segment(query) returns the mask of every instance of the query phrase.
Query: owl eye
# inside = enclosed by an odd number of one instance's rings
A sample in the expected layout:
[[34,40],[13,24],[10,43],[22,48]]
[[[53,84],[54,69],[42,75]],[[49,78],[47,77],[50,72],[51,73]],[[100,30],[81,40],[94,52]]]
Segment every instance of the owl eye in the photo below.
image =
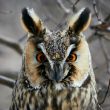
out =
[[72,55],[71,53],[67,59],[68,62],[72,62],[76,61],[77,57],[78,56],[74,53],[72,53]]
[[47,61],[47,60],[45,56],[42,52],[41,52],[37,54],[36,57],[37,61],[40,63]]

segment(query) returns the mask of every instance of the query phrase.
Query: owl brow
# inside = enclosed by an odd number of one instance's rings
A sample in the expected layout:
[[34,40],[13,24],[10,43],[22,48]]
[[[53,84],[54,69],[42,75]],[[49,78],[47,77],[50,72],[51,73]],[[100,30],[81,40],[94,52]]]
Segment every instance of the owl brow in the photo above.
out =
[[43,43],[39,43],[41,44],[38,44],[38,46],[42,51],[44,53],[50,64],[52,69],[53,69],[53,63],[50,59],[50,57],[49,57],[47,52],[46,51],[45,47]]
[[63,61],[63,65],[65,61],[69,55],[73,48],[74,50],[76,48],[75,44],[71,44],[68,48],[64,59]]

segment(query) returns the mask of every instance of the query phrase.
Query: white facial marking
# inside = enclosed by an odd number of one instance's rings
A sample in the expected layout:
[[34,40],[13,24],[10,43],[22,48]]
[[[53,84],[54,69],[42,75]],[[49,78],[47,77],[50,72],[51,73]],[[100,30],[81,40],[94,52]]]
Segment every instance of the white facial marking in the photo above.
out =
[[62,62],[61,66],[63,67],[65,61],[69,55],[71,51],[71,50],[75,48],[75,44],[73,44],[69,46],[66,53],[65,57]]
[[60,89],[61,91],[63,87],[62,84],[58,83],[55,84],[55,89],[59,91]]
[[48,57],[48,53],[47,53],[45,48],[43,47],[45,47],[43,43],[40,43],[38,46],[40,47],[42,51],[46,56],[50,64],[52,69],[53,69],[53,62],[51,61],[49,55]]
[[72,82],[71,87],[81,87],[84,82],[87,78],[89,74],[88,75],[88,71],[86,74],[84,74],[83,78],[79,80],[75,81],[73,81],[73,84]]

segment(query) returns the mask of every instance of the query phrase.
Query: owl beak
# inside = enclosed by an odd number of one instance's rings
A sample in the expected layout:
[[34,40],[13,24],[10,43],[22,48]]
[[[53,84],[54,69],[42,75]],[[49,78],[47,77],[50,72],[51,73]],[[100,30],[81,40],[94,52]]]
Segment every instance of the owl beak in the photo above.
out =
[[52,81],[56,82],[60,82],[63,78],[63,69],[60,63],[56,62],[55,62],[53,66],[53,70],[52,68],[49,73],[51,74],[49,76]]

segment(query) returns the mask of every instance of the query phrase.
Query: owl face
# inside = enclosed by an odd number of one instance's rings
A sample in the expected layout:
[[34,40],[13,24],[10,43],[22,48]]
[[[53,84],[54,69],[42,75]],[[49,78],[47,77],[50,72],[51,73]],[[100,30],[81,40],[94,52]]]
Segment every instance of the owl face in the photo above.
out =
[[64,84],[65,82],[69,82],[73,86],[80,87],[86,79],[88,76],[90,69],[89,70],[90,64],[90,55],[88,46],[83,34],[81,33],[84,31],[88,28],[88,24],[89,25],[91,20],[91,16],[90,12],[88,8],[84,8],[81,10],[74,16],[72,18],[68,24],[67,28],[62,32],[59,31],[55,32],[51,32],[46,28],[43,25],[41,21],[32,9],[31,9],[26,8],[22,10],[22,22],[23,26],[28,33],[28,39],[25,47],[24,58],[25,65],[24,66],[25,70],[25,74],[28,78],[31,83],[36,86],[36,85],[40,85],[46,81],[50,81],[54,83],[55,84]]

